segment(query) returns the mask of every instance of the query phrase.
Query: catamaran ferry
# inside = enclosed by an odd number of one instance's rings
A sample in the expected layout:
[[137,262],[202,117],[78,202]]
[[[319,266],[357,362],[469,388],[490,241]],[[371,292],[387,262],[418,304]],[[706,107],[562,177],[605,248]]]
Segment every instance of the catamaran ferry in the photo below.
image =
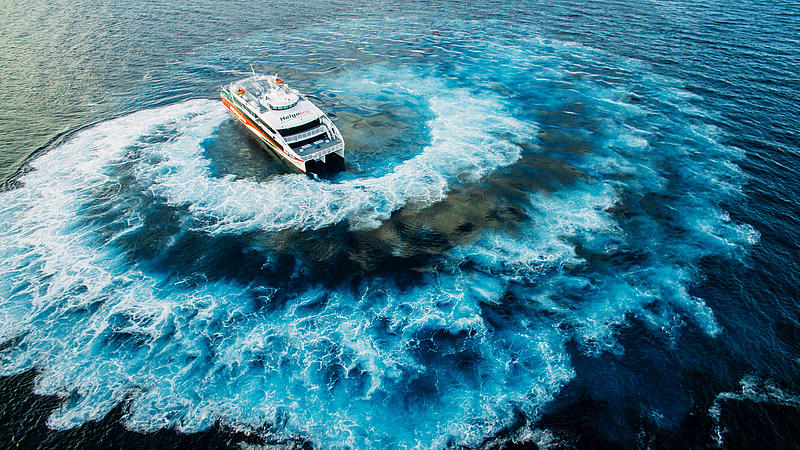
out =
[[220,93],[222,102],[253,135],[261,146],[273,152],[304,173],[312,172],[316,173],[342,170],[344,166],[344,141],[339,131],[327,115],[296,90],[288,87],[279,76],[258,75],[254,72],[253,76],[221,87]]

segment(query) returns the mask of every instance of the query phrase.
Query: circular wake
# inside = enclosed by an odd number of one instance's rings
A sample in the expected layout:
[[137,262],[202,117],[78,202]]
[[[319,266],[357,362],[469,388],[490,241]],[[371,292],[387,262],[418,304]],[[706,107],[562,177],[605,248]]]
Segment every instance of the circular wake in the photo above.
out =
[[[618,330],[636,321],[674,340],[688,327],[713,335],[722,332],[711,309],[690,293],[701,257],[737,257],[742,246],[758,238],[749,227],[732,222],[719,202],[738,193],[737,150],[724,146],[678,82],[651,75],[637,64],[574,45],[514,36],[474,43],[475,26],[459,22],[450,37],[424,50],[458,64],[436,63],[410,47],[416,44],[375,37],[367,51],[398,55],[398,64],[352,68],[319,82],[338,94],[341,128],[353,134],[352,171],[330,182],[289,173],[257,179],[217,173],[210,147],[221,144],[218,129],[231,119],[216,101],[195,100],[140,112],[96,125],[33,161],[19,188],[0,193],[0,341],[8,343],[0,353],[0,375],[38,369],[37,392],[63,398],[47,425],[64,430],[101,417],[129,398],[123,421],[132,429],[151,431],[173,427],[190,433],[219,422],[273,439],[306,439],[323,446],[392,447],[475,445],[524,419],[532,424],[574,375],[571,350],[595,357],[626,351],[617,339]],[[395,152],[369,149],[369,135],[383,143],[377,130],[425,128],[413,137],[396,136]],[[357,103],[397,105],[397,112],[344,107]]]

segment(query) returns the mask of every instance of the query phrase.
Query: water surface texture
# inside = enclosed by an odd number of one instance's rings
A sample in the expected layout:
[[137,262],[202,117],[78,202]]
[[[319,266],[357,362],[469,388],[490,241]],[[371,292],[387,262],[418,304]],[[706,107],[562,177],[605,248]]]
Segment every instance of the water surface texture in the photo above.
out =
[[[416,448],[532,446],[685,446],[796,445],[790,431],[800,426],[797,206],[799,5],[795,3],[581,2],[426,3],[397,6],[350,3],[268,5],[250,15],[227,3],[208,1],[168,6],[152,2],[82,4],[7,5],[1,54],[3,191],[0,196],[0,347],[3,435],[29,446],[155,446],[216,430],[228,438],[204,444],[296,443],[323,448]],[[279,74],[329,112],[347,141],[347,171],[323,180],[296,173],[257,146],[215,97],[218,85],[248,74],[250,67]],[[32,402],[34,419],[20,417],[19,408]]]

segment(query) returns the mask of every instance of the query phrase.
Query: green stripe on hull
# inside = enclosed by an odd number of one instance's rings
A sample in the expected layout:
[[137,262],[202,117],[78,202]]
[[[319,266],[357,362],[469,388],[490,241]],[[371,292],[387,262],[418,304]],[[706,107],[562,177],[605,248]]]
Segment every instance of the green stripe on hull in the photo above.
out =
[[283,153],[281,149],[277,147],[267,140],[262,137],[257,135],[258,139],[265,143],[272,148],[279,152]]

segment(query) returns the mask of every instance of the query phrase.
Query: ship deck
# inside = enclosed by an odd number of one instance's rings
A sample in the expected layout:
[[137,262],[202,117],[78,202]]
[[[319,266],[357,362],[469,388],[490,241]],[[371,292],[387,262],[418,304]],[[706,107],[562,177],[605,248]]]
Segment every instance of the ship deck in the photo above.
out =
[[[312,159],[323,156],[328,153],[331,153],[339,150],[342,146],[342,142],[338,139],[334,139],[309,145],[305,147],[294,149],[294,152],[299,156],[305,160],[306,158]],[[319,157],[315,155],[319,153]]]
[[234,90],[241,88],[245,89],[245,94],[243,96],[245,100],[250,107],[255,109],[258,114],[263,113],[268,111],[266,107],[262,105],[259,99],[265,92],[265,88],[257,82],[251,79],[246,79],[235,83]]

